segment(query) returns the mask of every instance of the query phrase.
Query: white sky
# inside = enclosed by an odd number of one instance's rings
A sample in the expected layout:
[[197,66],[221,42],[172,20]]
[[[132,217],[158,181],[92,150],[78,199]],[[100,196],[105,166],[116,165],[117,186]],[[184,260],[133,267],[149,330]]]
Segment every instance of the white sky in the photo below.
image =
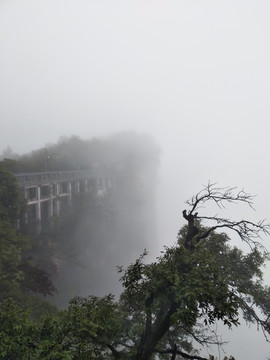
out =
[[[269,139],[270,57],[270,2],[266,0],[211,1],[191,0],[113,0],[0,0],[0,153],[9,145],[15,152],[24,153],[56,141],[60,136],[76,134],[84,138],[109,134],[116,131],[131,130],[153,134],[164,150],[160,175],[159,201],[163,209],[160,213],[161,244],[174,242],[179,225],[183,202],[210,180],[221,185],[237,185],[258,196],[256,203],[257,212],[251,215],[256,218],[270,218],[269,209],[270,197],[269,188],[270,173],[268,161],[270,145]],[[250,342],[238,349],[240,359],[254,360],[251,350],[255,346]],[[259,339],[256,360],[265,360],[270,351]]]

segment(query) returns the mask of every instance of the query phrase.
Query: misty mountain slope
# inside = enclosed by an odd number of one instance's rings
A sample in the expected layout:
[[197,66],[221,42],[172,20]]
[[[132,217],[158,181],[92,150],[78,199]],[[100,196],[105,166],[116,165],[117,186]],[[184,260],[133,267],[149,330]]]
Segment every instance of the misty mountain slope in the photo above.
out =
[[59,248],[58,262],[59,276],[55,282],[59,292],[58,298],[61,304],[74,295],[81,295],[85,296],[91,293],[102,295],[109,292],[118,294],[120,290],[119,278],[116,267],[120,265],[127,265],[137,257],[146,248],[150,250],[155,246],[156,236],[155,195],[157,163],[144,163],[145,158],[141,158],[136,152],[136,147],[132,148],[133,152],[126,154],[124,145],[121,150],[122,160],[113,164],[106,163],[111,166],[112,175],[112,186],[107,196],[100,198],[94,196],[85,198],[80,204],[80,215],[75,223],[68,240],[69,246],[62,255]]
[[[100,139],[82,140],[74,136],[68,139],[62,138],[57,145],[50,145],[45,149],[38,150],[9,163],[19,171],[42,171],[45,163],[48,171],[85,169],[89,169],[94,165],[98,165],[111,180],[111,186],[105,196],[98,196],[95,192],[81,195],[73,199],[72,207],[67,209],[55,222],[54,229],[48,229],[47,235],[41,234],[43,245],[39,250],[38,245],[36,251],[41,257],[45,242],[50,250],[52,259],[48,259],[48,264],[52,261],[56,266],[58,275],[55,280],[55,284],[58,291],[55,295],[53,301],[60,305],[64,305],[72,296],[94,294],[100,295],[110,292],[118,294],[120,290],[118,282],[118,275],[116,267],[120,265],[127,265],[146,249],[151,250],[155,246],[156,238],[156,210],[155,206],[157,177],[160,152],[159,148],[150,136],[131,133],[123,133]],[[8,160],[4,160],[5,164],[9,165]]]

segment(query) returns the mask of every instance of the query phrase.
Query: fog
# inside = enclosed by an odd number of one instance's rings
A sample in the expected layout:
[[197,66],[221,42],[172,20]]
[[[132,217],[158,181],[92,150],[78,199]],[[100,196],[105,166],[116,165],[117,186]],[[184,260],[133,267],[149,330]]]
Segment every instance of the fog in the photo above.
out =
[[[255,221],[262,218],[269,218],[269,182],[270,174],[268,162],[269,142],[270,51],[269,44],[270,25],[269,20],[270,3],[266,0],[188,1],[180,0],[156,1],[62,0],[1,0],[0,5],[0,96],[1,100],[0,113],[1,130],[0,135],[0,153],[10,146],[15,153],[21,154],[56,142],[62,136],[77,135],[84,139],[106,136],[115,133],[132,130],[153,136],[162,149],[162,153],[158,181],[158,240],[153,252],[175,242],[178,229],[183,223],[180,215],[185,201],[209,181],[217,182],[222,186],[237,186],[257,195],[255,202],[256,211],[232,208],[232,217],[248,217]],[[245,329],[233,338],[238,340],[229,347],[239,358],[265,360],[270,350],[261,333],[257,340],[256,328],[243,337]],[[265,278],[270,281],[269,270]],[[245,346],[240,345],[245,338]],[[252,351],[257,348],[256,356]]]

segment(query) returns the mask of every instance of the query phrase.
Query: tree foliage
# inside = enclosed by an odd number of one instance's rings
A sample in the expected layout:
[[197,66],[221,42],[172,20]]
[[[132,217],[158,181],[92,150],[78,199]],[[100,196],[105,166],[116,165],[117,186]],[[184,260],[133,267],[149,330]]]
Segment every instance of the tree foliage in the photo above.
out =
[[23,221],[27,207],[24,197],[17,183],[16,177],[4,168],[0,166],[0,299],[5,299],[11,297],[24,302],[26,295],[37,293],[45,295],[50,294],[54,291],[54,287],[51,281],[49,274],[40,269],[37,265],[34,259],[27,256],[27,252],[31,247],[31,242],[29,237],[21,233],[18,228],[18,223]]
[[152,137],[148,135],[140,134],[133,132],[124,132],[112,135],[105,138],[93,138],[84,140],[75,135],[68,137],[61,137],[57,144],[49,144],[42,148],[35,150],[28,154],[13,156],[7,152],[0,157],[0,165],[13,173],[34,172],[77,170],[90,169],[97,164],[101,165],[104,168],[116,173],[123,170],[126,171],[132,168],[150,170],[153,174],[153,169],[156,169],[159,161],[160,149]]
[[[101,185],[98,178],[89,180],[89,190],[86,194],[82,185],[78,194],[72,193],[72,201],[64,204],[66,197],[57,198],[61,204],[61,214],[45,220],[42,215],[41,234],[35,234],[37,217],[30,214],[27,229],[34,239],[31,254],[38,259],[40,266],[52,274],[58,291],[53,300],[61,306],[68,303],[69,299],[77,294],[86,295],[86,288],[96,293],[114,292],[119,294],[121,287],[117,282],[117,274],[110,270],[119,264],[119,258],[123,259],[123,264],[127,265],[140,254],[140,250],[153,244],[156,233],[155,218],[153,214],[155,210],[155,193],[156,177],[159,159],[159,148],[150,136],[128,132],[101,138],[93,138],[85,141],[76,136],[61,138],[57,144],[52,144],[26,155],[21,156],[16,160],[4,160],[3,164],[16,173],[23,172],[66,171],[75,171],[84,169],[93,170],[94,178],[100,172],[108,187],[105,196],[96,196],[101,194],[97,187]],[[34,204],[30,207],[34,214]],[[103,261],[98,260],[102,257]]]
[[[14,348],[14,354],[19,358],[26,354],[31,358],[53,359],[96,359],[149,360],[155,355],[164,360],[185,359],[207,360],[196,349],[196,343],[200,346],[221,345],[218,335],[208,330],[217,320],[231,328],[238,325],[241,312],[247,322],[256,322],[263,330],[266,337],[270,332],[270,288],[263,285],[262,266],[268,258],[264,248],[260,245],[259,238],[261,234],[268,234],[268,225],[263,222],[254,223],[247,220],[233,221],[217,216],[199,216],[200,206],[212,200],[219,207],[231,202],[252,205],[252,197],[244,192],[231,188],[222,189],[210,184],[188,202],[190,209],[182,214],[187,223],[179,232],[177,245],[171,247],[167,247],[154,263],[145,263],[146,252],[126,268],[119,267],[123,289],[121,297],[117,300],[110,295],[101,298],[93,296],[73,299],[66,310],[62,310],[55,316],[44,316],[40,322],[33,324],[27,321],[27,316],[10,305],[9,309],[5,304],[1,307],[3,345],[0,345],[0,353],[3,359],[10,359],[6,348],[8,332],[4,327],[13,326],[16,321],[19,325],[21,344],[20,349]],[[247,253],[231,244],[231,240],[227,234],[219,230],[230,229],[251,247]],[[26,325],[20,325],[23,318]]]
[[17,178],[4,168],[5,167],[0,166],[0,217],[1,221],[5,221],[9,223],[14,227],[18,221],[22,218],[26,210],[26,202],[22,193],[17,183]]

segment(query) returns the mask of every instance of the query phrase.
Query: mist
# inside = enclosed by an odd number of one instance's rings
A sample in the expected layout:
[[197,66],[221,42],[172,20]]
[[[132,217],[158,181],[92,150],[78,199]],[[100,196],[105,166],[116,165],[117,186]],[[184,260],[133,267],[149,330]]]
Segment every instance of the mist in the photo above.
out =
[[[125,1],[92,0],[66,1],[3,0],[0,5],[0,72],[1,76],[0,87],[1,104],[0,109],[0,151],[20,155],[56,144],[60,137],[76,135],[84,140],[106,138],[114,134],[132,131],[141,134],[149,134],[161,149],[156,184],[156,230],[155,243],[149,243],[149,252],[156,255],[164,245],[172,245],[183,222],[181,212],[185,207],[184,202],[210,181],[225,186],[238,186],[257,196],[255,200],[256,212],[251,209],[229,209],[232,217],[258,219],[269,218],[269,182],[270,174],[267,158],[269,151],[269,109],[270,81],[269,17],[270,5],[268,1],[192,1]],[[258,340],[256,328],[242,336],[240,331],[238,341],[245,339],[245,347],[233,343],[231,352],[240,358],[252,359],[253,340],[256,336],[256,347],[261,349],[255,358],[262,360],[269,354],[269,346],[264,341],[262,334]],[[269,269],[266,269],[266,282],[270,281]],[[264,243],[270,250],[269,239],[264,239]],[[144,244],[140,244],[135,256],[139,252]]]
[[[60,239],[55,239],[57,244],[55,259],[58,275],[55,280],[57,291],[53,300],[58,305],[62,307],[67,305],[68,301],[75,296],[86,296],[91,293],[101,296],[112,293],[118,297],[122,290],[119,280],[120,276],[117,270],[118,265],[126,267],[137,259],[146,249],[151,250],[148,261],[154,260],[158,253],[156,248],[157,236],[156,193],[160,151],[159,147],[150,136],[128,132],[124,132],[100,139],[95,139],[84,141],[76,137],[68,138],[53,146],[46,148],[47,153],[51,154],[47,169],[55,171],[64,163],[65,169],[74,169],[74,164],[81,169],[92,165],[99,166],[110,180],[111,185],[101,197],[95,190],[76,198],[71,207],[60,215],[59,228]],[[48,240],[53,236],[48,234]],[[22,162],[27,160],[22,158]]]

